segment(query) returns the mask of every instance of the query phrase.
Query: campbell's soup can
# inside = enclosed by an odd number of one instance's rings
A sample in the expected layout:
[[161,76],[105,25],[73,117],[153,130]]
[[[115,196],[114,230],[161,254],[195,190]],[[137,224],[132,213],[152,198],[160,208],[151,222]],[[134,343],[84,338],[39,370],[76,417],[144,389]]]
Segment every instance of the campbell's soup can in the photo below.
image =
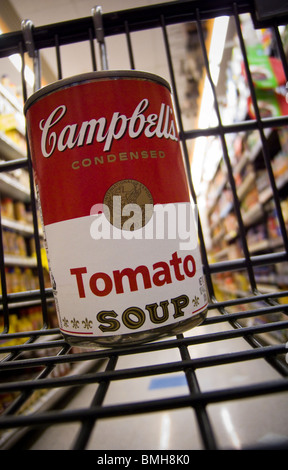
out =
[[85,74],[58,81],[39,90],[26,101],[25,108],[29,145],[37,191],[39,198],[51,279],[61,332],[70,344],[105,347],[147,341],[184,331],[200,323],[206,317],[207,297],[197,236],[197,212],[191,201],[169,85],[165,80],[152,74],[134,71],[103,71]]

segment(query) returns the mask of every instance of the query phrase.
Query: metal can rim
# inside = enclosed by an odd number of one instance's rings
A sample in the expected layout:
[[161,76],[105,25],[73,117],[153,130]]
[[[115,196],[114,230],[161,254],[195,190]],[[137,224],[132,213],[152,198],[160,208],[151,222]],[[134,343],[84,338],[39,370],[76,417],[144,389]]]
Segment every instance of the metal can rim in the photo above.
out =
[[24,105],[24,115],[27,111],[35,102],[49,94],[64,88],[71,86],[75,86],[87,82],[109,79],[121,79],[130,78],[153,81],[167,87],[171,93],[171,88],[168,82],[163,78],[155,74],[149,72],[130,70],[111,70],[107,71],[103,71],[89,72],[61,79],[47,85],[33,93],[27,100]]

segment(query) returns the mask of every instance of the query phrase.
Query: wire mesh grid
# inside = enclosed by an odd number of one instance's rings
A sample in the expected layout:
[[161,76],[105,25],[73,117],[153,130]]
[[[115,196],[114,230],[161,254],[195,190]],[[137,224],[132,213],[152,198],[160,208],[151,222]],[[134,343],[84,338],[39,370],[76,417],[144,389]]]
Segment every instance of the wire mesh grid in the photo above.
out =
[[[241,242],[243,257],[225,261],[210,262],[200,221],[199,235],[205,276],[210,297],[207,320],[193,331],[177,337],[130,347],[95,350],[75,350],[64,341],[57,327],[51,327],[48,310],[53,303],[52,289],[45,285],[41,256],[41,238],[39,234],[37,210],[30,159],[25,157],[2,161],[0,166],[1,176],[22,167],[28,169],[39,285],[37,289],[10,293],[7,287],[2,221],[0,247],[3,331],[1,335],[1,396],[12,395],[14,399],[0,417],[2,448],[17,446],[24,430],[30,429],[43,430],[61,424],[78,424],[77,430],[68,446],[72,449],[86,449],[92,434],[101,422],[119,418],[120,423],[129,417],[135,417],[140,420],[140,416],[174,410],[191,410],[191,415],[185,414],[185,430],[194,427],[199,435],[199,447],[205,449],[222,449],[221,438],[211,416],[213,405],[236,403],[239,408],[248,400],[256,403],[266,396],[277,402],[288,390],[285,335],[287,330],[287,304],[283,303],[288,294],[285,289],[263,293],[258,287],[256,274],[257,268],[287,264],[288,239],[277,184],[272,170],[269,139],[265,130],[285,128],[288,123],[287,116],[265,118],[261,116],[249,65],[240,22],[241,14],[251,14],[257,27],[253,2],[248,1],[230,2],[185,2],[179,1],[102,15],[105,37],[122,34],[126,37],[131,69],[135,68],[136,59],[133,55],[133,31],[159,29],[162,33],[191,191],[196,202],[197,198],[193,185],[187,147],[187,142],[200,137],[216,136],[220,141],[234,208],[238,224],[238,237]],[[251,254],[247,240],[247,228],[243,220],[234,174],[227,143],[228,135],[257,130],[259,134],[262,151],[282,238],[281,249],[270,253]],[[203,25],[204,21],[225,15],[232,19],[240,46],[249,89],[256,117],[223,125],[217,92],[211,74]],[[205,72],[211,87],[218,124],[208,128],[184,129],[169,41],[169,25],[184,23],[196,25]],[[95,33],[92,17],[31,29],[34,46],[31,54],[37,64],[38,52],[43,48],[54,47],[58,68],[58,79],[62,78],[61,49],[63,45],[86,41],[91,50],[92,69],[97,70],[95,50]],[[187,388],[185,393],[142,399],[138,393],[130,402],[120,397],[115,402],[107,400],[111,387],[118,383],[131,390],[136,382],[148,378],[170,377],[177,373],[185,375]],[[220,386],[202,386],[201,372],[205,371],[213,377],[216,370],[221,375],[221,367],[231,366],[231,378],[240,364],[254,363],[256,371],[259,360],[265,361],[272,373],[245,384],[221,382]],[[72,409],[59,407],[52,399],[49,408],[29,409],[29,403],[35,395],[40,403],[45,390],[46,396],[57,390],[70,395],[86,386],[94,387],[90,403],[82,403]],[[41,305],[42,326],[31,331],[13,332],[11,316],[20,305],[28,306],[34,303]],[[217,276],[245,270],[250,288],[245,294],[219,299]],[[24,76],[25,54],[29,45],[22,32],[13,32],[0,37],[0,56],[5,57],[20,52],[22,60],[23,97],[27,100],[27,90]],[[276,18],[266,24],[272,30],[277,53],[281,60],[288,81],[288,66]],[[287,441],[280,440],[266,442],[264,447],[255,441],[246,442],[246,448],[287,448]],[[55,370],[71,363],[85,367],[67,375],[55,374]],[[265,342],[265,335],[273,332],[280,335],[281,340],[272,344]],[[230,350],[230,343],[239,339],[243,340],[238,350]],[[135,359],[130,368],[121,366],[122,358]],[[252,322],[256,318],[273,317],[273,321]],[[218,344],[225,345],[224,351],[215,353]],[[150,358],[139,366],[138,356]],[[201,347],[207,345],[208,353],[201,353]],[[191,437],[190,449],[194,449],[196,445]],[[21,342],[14,345],[13,340]]]

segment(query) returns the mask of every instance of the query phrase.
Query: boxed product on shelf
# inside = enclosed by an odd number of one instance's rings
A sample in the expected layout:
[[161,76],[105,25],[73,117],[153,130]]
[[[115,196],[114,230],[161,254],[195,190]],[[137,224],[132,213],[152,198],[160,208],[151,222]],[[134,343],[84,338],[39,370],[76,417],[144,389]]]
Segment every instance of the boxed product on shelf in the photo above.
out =
[[[278,58],[268,56],[264,48],[263,44],[260,43],[256,44],[247,46],[247,54],[249,65],[249,67],[254,85],[258,88],[265,89],[274,89],[285,84],[286,80],[284,71],[282,63]],[[243,71],[245,75],[245,70],[243,70]]]
[[14,220],[25,223],[32,223],[32,215],[31,210],[28,204],[22,201],[18,200],[14,200],[10,197],[2,196],[0,200],[1,206],[1,217],[8,218],[6,219]]
[[255,169],[252,163],[248,162],[243,167],[240,172],[241,176],[242,183],[246,179],[248,175],[253,174],[254,176],[255,172]]
[[[278,263],[276,266],[277,279],[277,283],[280,288],[287,289],[288,283],[288,267],[287,263]],[[285,299],[285,297],[281,299],[283,303],[287,303],[288,302],[288,298],[286,297]]]
[[218,224],[217,224],[213,227],[212,232],[212,239],[214,243],[214,244],[219,241],[220,238],[221,240],[223,233],[223,228]]
[[258,170],[256,174],[256,184],[259,194],[263,191],[267,189],[270,185],[268,174],[266,170],[264,169],[260,170]]
[[216,202],[221,193],[221,189],[225,186],[226,180],[226,175],[223,171],[222,166],[216,173],[214,177],[211,181],[209,185],[209,189],[207,197],[207,206],[209,211],[213,210]]
[[[41,307],[35,306],[15,308],[14,313],[9,316],[9,323],[10,321],[9,330],[12,333],[22,333],[28,331],[32,331],[40,329],[43,327],[43,319]],[[21,344],[27,339],[23,338],[14,338],[9,340],[9,344]],[[0,354],[1,352],[1,346],[7,346],[8,343],[6,339],[0,343]],[[0,316],[0,329],[3,329],[3,320]]]
[[236,135],[233,141],[233,145],[234,155],[237,161],[239,161],[243,155],[245,142],[245,134],[241,133],[240,133]]
[[[261,118],[276,117],[286,115],[288,114],[288,105],[285,98],[281,93],[277,93],[273,90],[260,90],[256,90],[256,95],[257,103],[259,110]],[[249,115],[253,120],[256,116],[251,96],[249,96],[247,102],[248,111]]]
[[14,204],[14,211],[15,219],[22,222],[28,222],[27,217],[27,213],[25,204],[21,201],[15,201]]
[[229,260],[238,259],[242,257],[243,257],[243,252],[240,240],[236,239],[234,242],[228,245],[228,258]]
[[248,280],[247,273],[240,270],[238,271],[233,273],[234,282],[235,282],[238,292],[243,295],[244,294],[245,296],[248,291],[249,293],[250,288],[250,283]]
[[10,293],[15,293],[23,291],[25,291],[25,286],[24,281],[25,281],[22,275],[21,269],[17,267],[8,267],[10,268],[6,268],[6,278],[7,292]]
[[[262,43],[260,41],[257,43],[252,43],[247,45],[247,56],[252,79],[254,84],[258,107],[262,118],[279,116],[288,114],[288,106],[285,97],[285,93],[280,93],[281,87],[285,88],[286,79],[284,69],[281,60],[275,57],[269,56]],[[256,116],[251,96],[248,96],[247,102],[248,112],[251,118],[255,119]],[[242,62],[242,72],[246,79],[246,71]]]
[[23,275],[24,285],[24,290],[26,291],[35,290],[39,288],[39,281],[38,277],[34,271],[30,268],[24,268],[22,271]]
[[288,230],[288,199],[284,199],[286,200],[281,201],[281,207],[282,213],[286,227],[286,230]]
[[[287,127],[283,127],[285,128],[278,129],[278,134],[282,150],[284,152],[288,155],[288,129]],[[288,91],[287,89],[286,91]]]
[[279,183],[281,180],[288,181],[288,154],[287,154],[283,152],[279,152],[274,158],[272,162],[273,173],[275,178]]
[[14,219],[14,208],[13,201],[11,198],[7,197],[1,197],[1,216],[4,217],[11,219]]
[[223,218],[227,216],[227,215],[230,211],[232,207],[233,201],[232,193],[230,189],[224,189],[222,192],[218,202],[219,206],[220,214],[220,218]]
[[276,277],[275,266],[273,265],[265,265],[263,266],[258,266],[254,267],[254,272],[255,278],[258,283],[275,285],[276,283]]
[[[7,294],[27,291],[31,291],[39,289],[39,279],[37,275],[36,270],[26,267],[13,266],[5,267],[5,275]],[[44,272],[44,277],[45,287],[49,288],[51,285],[49,276],[48,272]],[[2,293],[2,288],[0,283],[0,296]]]
[[268,235],[269,239],[277,239],[281,236],[281,232],[278,220],[277,213],[275,208],[274,208],[269,211],[267,218],[267,223]]
[[262,223],[260,223],[260,224],[253,227],[248,230],[246,235],[247,239],[248,245],[250,248],[257,249],[257,247],[261,248],[261,242],[263,242],[267,241],[267,237],[268,237],[266,224]]
[[18,256],[23,256],[23,257],[27,256],[27,252],[25,240],[23,236],[16,232],[12,230],[7,229],[3,229],[3,239],[4,253],[6,254]]
[[255,146],[256,145],[257,145],[259,141],[259,131],[257,130],[256,130],[249,132],[249,133],[246,137],[245,146],[248,151],[249,152],[253,150]]
[[219,209],[219,205],[215,205],[213,209],[209,215],[209,219],[211,228],[213,231],[214,226],[218,225],[220,218],[219,212],[220,213]]
[[238,230],[238,226],[237,219],[234,213],[232,212],[228,214],[223,221],[223,226],[225,227],[226,235],[229,238],[233,237],[237,231]]
[[258,203],[259,203],[259,194],[257,189],[258,188],[254,186],[243,199],[241,202],[241,208],[242,208],[244,212],[248,212],[254,206]]

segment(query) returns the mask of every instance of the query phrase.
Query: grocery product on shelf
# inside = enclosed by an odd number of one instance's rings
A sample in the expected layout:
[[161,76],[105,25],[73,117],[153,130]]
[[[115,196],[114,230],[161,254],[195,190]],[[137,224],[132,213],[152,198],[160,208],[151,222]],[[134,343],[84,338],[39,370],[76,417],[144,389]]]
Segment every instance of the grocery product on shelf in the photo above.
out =
[[[263,144],[259,130],[255,129],[231,135],[231,140],[227,140],[228,151],[233,173],[248,249],[251,256],[276,252],[283,250],[283,241],[269,175],[265,164]],[[205,194],[208,208],[207,223],[211,238],[210,249],[208,254],[210,262],[222,262],[226,260],[235,260],[244,257],[241,245],[235,206],[224,159],[221,159],[214,176],[209,182]],[[248,43],[247,48],[249,67],[254,85],[261,118],[288,115],[288,107],[285,92],[285,77],[281,63],[273,54],[272,36],[264,29],[249,37],[251,31],[244,19],[243,31]],[[287,191],[288,187],[288,126],[279,128],[264,128],[264,135],[281,206],[284,221],[287,229],[288,203]],[[245,70],[239,51],[239,46],[236,41],[231,55],[232,59],[228,66],[232,72],[227,75],[227,86],[236,88],[238,103],[234,113],[234,121],[239,120],[239,102],[244,110],[241,120],[250,120],[255,118]],[[222,300],[232,299],[249,295],[251,289],[247,272],[236,270],[230,273],[220,273],[213,276],[217,299]],[[288,283],[287,268],[280,263],[276,265],[261,265],[253,268],[254,277],[259,291],[264,293],[277,292],[287,289]],[[272,317],[260,317],[254,322],[273,321]],[[235,73],[241,61],[241,74]],[[228,94],[226,107],[230,108],[229,98]],[[288,300],[280,297],[279,302],[283,303]],[[246,111],[243,106],[243,100],[246,100]],[[283,340],[282,336],[272,340]]]
[[0,149],[3,140],[9,147],[9,145],[21,155],[25,155],[26,151],[25,128],[25,123],[22,111],[23,103],[18,93],[16,88],[10,80],[8,76],[4,75],[1,80],[0,87]]

